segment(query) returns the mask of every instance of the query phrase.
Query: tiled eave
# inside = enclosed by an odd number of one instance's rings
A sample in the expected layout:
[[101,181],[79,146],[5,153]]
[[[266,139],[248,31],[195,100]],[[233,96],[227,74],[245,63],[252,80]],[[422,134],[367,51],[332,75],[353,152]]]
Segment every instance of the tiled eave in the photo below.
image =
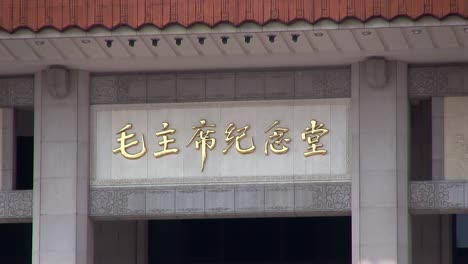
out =
[[237,27],[247,23],[253,23],[263,25],[273,22],[279,22],[287,25],[299,21],[315,24],[323,20],[329,20],[335,23],[341,23],[352,18],[364,23],[373,18],[380,18],[389,22],[402,17],[415,21],[424,16],[429,16],[440,20],[452,15],[462,18],[468,18],[468,4],[463,0],[381,0],[377,1],[359,0],[118,0],[73,0],[51,1],[29,0],[1,0],[0,5],[0,30],[12,33],[20,29],[28,29],[34,32],[38,32],[46,28],[52,28],[59,31],[63,31],[70,28],[78,28],[85,31],[98,27],[103,27],[109,30],[113,30],[121,26],[126,26],[136,30],[144,26],[149,25],[162,29],[171,25],[179,25],[185,28],[198,24],[202,24],[211,27],[224,23]]
[[467,61],[468,55],[465,51],[468,46],[468,20],[457,16],[449,16],[441,20],[428,15],[416,21],[406,18],[399,18],[389,22],[380,18],[374,18],[364,22],[354,19],[348,19],[340,23],[325,19],[313,24],[297,21],[288,25],[276,22],[272,22],[262,26],[254,23],[245,23],[237,27],[230,24],[222,23],[214,27],[199,24],[186,28],[177,24],[161,29],[149,24],[136,30],[124,25],[112,30],[97,26],[87,31],[76,28],[71,28],[61,31],[46,29],[36,32],[25,29],[10,33],[0,30],[0,74],[11,75],[32,73],[51,65],[61,65],[65,67],[82,69],[94,72],[108,72],[119,71],[130,72],[153,71],[185,71],[217,69],[265,68],[330,66],[351,64],[371,56],[385,57],[390,60],[400,60],[409,63],[454,63]]

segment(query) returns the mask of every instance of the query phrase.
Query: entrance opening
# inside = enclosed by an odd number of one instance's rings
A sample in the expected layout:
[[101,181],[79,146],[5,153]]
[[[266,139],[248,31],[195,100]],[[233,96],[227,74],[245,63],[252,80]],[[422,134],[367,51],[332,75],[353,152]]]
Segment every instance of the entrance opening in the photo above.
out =
[[454,215],[453,230],[454,237],[452,251],[453,249],[453,264],[459,264],[468,263],[468,214],[462,214],[458,215]]
[[1,263],[29,264],[31,263],[32,255],[32,224],[28,223],[14,224],[8,224],[0,224],[0,233],[2,237],[0,240],[0,255]]
[[468,214],[429,214],[425,215],[411,215],[412,259],[413,263],[436,264],[442,263],[459,264],[464,264],[468,263]]
[[15,123],[16,145],[16,179],[15,181],[16,185],[13,189],[22,190],[28,190],[33,189],[33,159],[34,137],[33,139],[34,131],[34,113],[33,109],[15,109]]
[[427,165],[432,163],[432,103],[430,98],[428,99],[413,100],[410,109],[411,118],[410,151],[410,170],[411,180],[413,181],[432,180],[432,167]]
[[232,264],[271,263],[279,264],[284,263],[326,263],[330,264],[341,263],[351,263],[351,217],[310,217],[308,218],[272,218],[238,219],[181,220],[170,220],[148,221],[149,264],[166,263],[228,263]]

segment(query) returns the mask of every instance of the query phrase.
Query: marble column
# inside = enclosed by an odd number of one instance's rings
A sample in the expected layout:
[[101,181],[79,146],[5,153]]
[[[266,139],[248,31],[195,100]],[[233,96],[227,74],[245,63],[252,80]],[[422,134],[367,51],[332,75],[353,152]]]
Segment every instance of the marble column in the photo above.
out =
[[49,69],[35,74],[35,95],[34,176],[33,245],[33,264],[72,264],[93,263],[93,225],[88,216],[89,160],[89,72],[70,70],[68,79],[62,74]]
[[353,150],[352,171],[352,259],[354,264],[391,264],[398,263],[405,264],[410,263],[410,243],[408,201],[408,160],[409,114],[407,90],[407,65],[401,62],[383,61],[374,64],[364,61],[352,65],[352,146]]
[[15,145],[16,139],[15,139],[14,116],[14,108],[0,108],[0,134],[0,149],[1,153],[0,162],[0,190],[11,190],[15,188],[15,162],[16,150]]

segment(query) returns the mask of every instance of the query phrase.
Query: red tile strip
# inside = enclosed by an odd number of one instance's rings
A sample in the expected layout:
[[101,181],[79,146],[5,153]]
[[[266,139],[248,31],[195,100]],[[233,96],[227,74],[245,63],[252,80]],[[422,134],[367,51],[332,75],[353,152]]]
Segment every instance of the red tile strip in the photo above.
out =
[[299,20],[303,20],[313,24],[323,19],[330,19],[338,23],[348,18],[354,18],[364,22],[371,18],[380,17],[389,21],[401,16],[416,20],[422,16],[431,15],[440,20],[449,15],[457,15],[464,18],[468,18],[468,1],[464,0],[0,0],[0,28],[9,32],[13,32],[21,28],[27,28],[36,32],[44,28],[54,28],[61,31],[71,27],[76,27],[87,30],[97,26],[103,26],[111,30],[123,25],[136,29],[144,25],[153,25],[161,29],[172,24],[178,24],[184,27],[188,27],[194,24],[201,23],[212,26],[225,22],[238,26],[248,22],[253,22],[261,25],[273,21],[289,23]]

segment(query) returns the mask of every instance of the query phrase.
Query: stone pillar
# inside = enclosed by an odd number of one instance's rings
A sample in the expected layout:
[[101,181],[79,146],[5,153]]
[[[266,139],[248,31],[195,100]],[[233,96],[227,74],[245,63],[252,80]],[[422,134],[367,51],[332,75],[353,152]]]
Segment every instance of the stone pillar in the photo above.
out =
[[381,263],[389,264],[398,263],[405,264],[410,263],[410,244],[408,202],[408,161],[409,113],[407,93],[407,65],[400,62],[387,62],[378,60],[357,63],[352,65],[352,145],[353,149],[352,172],[352,242],[353,264],[366,264]]
[[16,150],[15,146],[16,138],[15,140],[14,117],[14,109],[10,108],[0,108],[0,127],[1,125],[0,134],[0,149],[1,153],[0,162],[0,190],[11,190],[15,188],[15,168]]
[[92,223],[88,216],[89,158],[89,73],[81,71],[69,71],[68,78],[63,70],[53,70],[49,69],[35,74],[35,98],[34,187],[33,234],[33,264],[72,264],[93,263],[93,248]]

